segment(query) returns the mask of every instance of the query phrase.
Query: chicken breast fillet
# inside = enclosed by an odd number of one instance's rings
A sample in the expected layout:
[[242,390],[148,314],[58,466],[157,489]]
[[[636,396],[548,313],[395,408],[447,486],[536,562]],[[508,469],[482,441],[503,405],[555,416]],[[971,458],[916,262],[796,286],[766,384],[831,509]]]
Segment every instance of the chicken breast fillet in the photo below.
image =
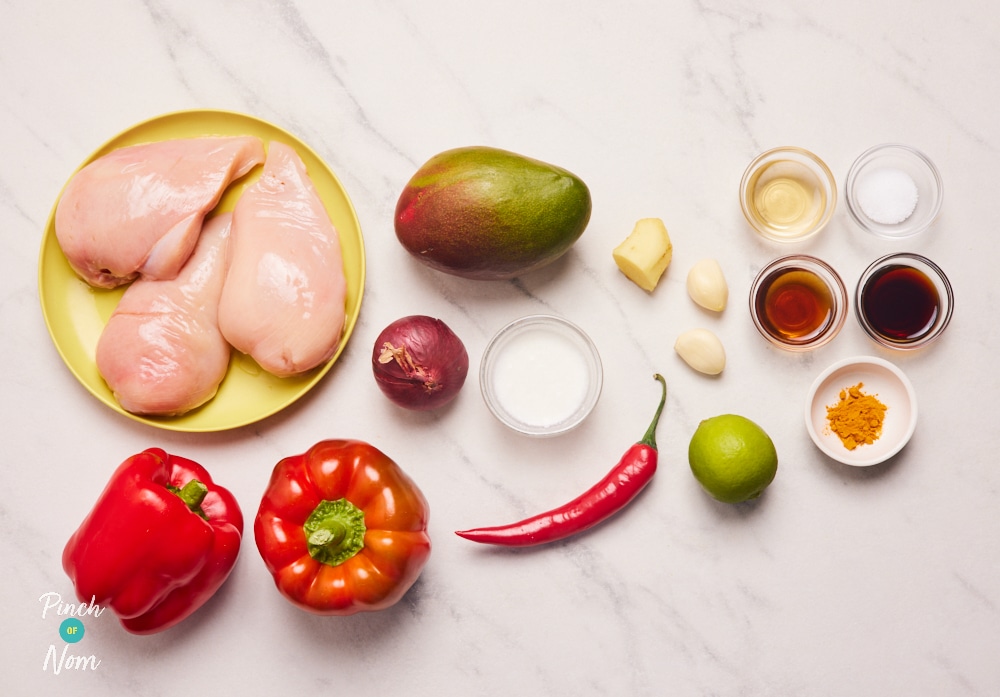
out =
[[291,146],[271,141],[261,178],[244,192],[234,208],[232,237],[227,260],[227,273],[219,309],[219,322],[223,335],[238,350],[251,356],[268,372],[283,377],[303,373],[329,360],[338,345],[345,323],[346,284],[339,236],[300,157]]
[[97,368],[124,409],[134,414],[177,415],[202,405],[214,397],[227,372],[232,349],[218,329],[217,312],[224,279],[225,252],[230,236],[232,215],[227,213],[210,218],[206,223],[193,253],[176,278],[169,280],[137,279],[124,293],[101,335],[96,352]]
[[59,200],[55,215],[55,233],[60,246],[74,271],[90,285],[112,289],[139,276],[159,281],[175,277],[193,250],[205,216],[216,205],[231,182],[241,177],[264,160],[264,145],[260,139],[250,136],[175,139],[123,147],[92,161],[72,177]]

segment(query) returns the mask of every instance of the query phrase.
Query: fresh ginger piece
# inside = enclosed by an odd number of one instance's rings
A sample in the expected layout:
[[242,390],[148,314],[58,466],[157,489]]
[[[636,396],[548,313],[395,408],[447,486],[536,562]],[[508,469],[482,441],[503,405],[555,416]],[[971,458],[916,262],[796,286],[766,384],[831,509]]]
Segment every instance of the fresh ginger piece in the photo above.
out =
[[645,218],[638,220],[629,236],[613,250],[613,257],[620,270],[632,281],[641,288],[651,292],[656,287],[660,278],[672,260],[672,244],[667,230],[662,220],[658,218]]

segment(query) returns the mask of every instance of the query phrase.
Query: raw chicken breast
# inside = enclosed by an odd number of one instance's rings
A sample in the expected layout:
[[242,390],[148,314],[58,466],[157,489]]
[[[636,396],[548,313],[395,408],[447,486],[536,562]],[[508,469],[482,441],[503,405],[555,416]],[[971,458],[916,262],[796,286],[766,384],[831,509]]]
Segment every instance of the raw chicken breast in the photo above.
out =
[[228,369],[231,348],[218,329],[217,312],[224,279],[225,254],[230,235],[232,215],[227,213],[210,218],[206,223],[193,253],[176,278],[161,281],[138,278],[124,293],[99,339],[96,354],[97,367],[123,408],[137,414],[176,415],[202,405],[214,396]]
[[70,265],[78,275],[93,286],[111,288],[128,282],[139,276],[161,280],[175,277],[193,250],[205,215],[217,204],[228,185],[264,160],[264,144],[259,138],[247,136],[176,139],[124,147],[98,158],[80,170],[69,182],[59,201],[55,216],[56,237]]
[[339,236],[297,152],[286,144],[271,142],[260,180],[246,189],[234,208],[232,237],[227,262],[228,269],[219,309],[219,323],[223,334],[236,349],[253,357],[266,371],[281,377],[303,373],[327,361],[333,354],[341,336],[345,321],[346,286]]

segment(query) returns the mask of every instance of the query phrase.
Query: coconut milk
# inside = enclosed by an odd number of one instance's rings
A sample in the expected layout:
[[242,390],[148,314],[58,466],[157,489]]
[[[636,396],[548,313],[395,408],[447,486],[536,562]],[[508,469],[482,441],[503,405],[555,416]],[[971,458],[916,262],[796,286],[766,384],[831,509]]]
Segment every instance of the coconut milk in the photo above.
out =
[[584,401],[589,387],[588,364],[579,347],[569,338],[556,331],[540,327],[524,331],[509,339],[495,359],[493,373],[496,401],[512,416],[529,426],[544,427],[559,424],[572,416]]

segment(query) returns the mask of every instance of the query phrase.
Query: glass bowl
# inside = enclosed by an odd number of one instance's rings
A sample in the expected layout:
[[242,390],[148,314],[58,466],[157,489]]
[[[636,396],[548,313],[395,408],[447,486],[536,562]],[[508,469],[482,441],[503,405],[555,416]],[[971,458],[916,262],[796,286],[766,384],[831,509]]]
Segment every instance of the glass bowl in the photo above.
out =
[[849,170],[846,181],[845,192],[849,214],[861,228],[880,237],[893,239],[904,238],[926,230],[939,214],[943,197],[943,184],[938,170],[928,157],[914,148],[904,145],[891,143],[874,146],[860,155]]
[[[917,420],[917,399],[910,381],[898,367],[881,358],[863,356],[844,359],[833,364],[816,378],[808,393],[805,409],[806,428],[815,445],[824,453],[838,462],[853,466],[872,466],[888,460],[905,446],[915,431]],[[837,405],[841,392],[861,383],[863,393],[874,396],[887,407],[879,437],[872,442],[848,449],[838,435],[831,430],[826,407]]]
[[897,253],[883,256],[871,264],[860,277],[855,294],[855,311],[861,327],[879,345],[893,349],[910,350],[923,347],[940,336],[949,324],[953,312],[954,296],[950,282],[940,267],[926,257],[912,253]]
[[761,335],[776,347],[792,351],[803,351],[815,349],[831,341],[843,327],[848,309],[848,299],[846,289],[840,277],[834,269],[822,260],[806,255],[788,255],[774,260],[761,270],[752,284],[749,297],[751,318]]
[[813,153],[799,147],[787,146],[771,149],[757,156],[746,169],[740,184],[740,200],[743,213],[750,226],[765,239],[781,242],[798,242],[818,234],[832,217],[837,201],[837,189],[834,177],[825,163]]
[[499,330],[486,347],[480,367],[480,387],[487,406],[497,419],[513,430],[525,435],[542,437],[562,434],[578,426],[592,411],[600,396],[603,379],[602,363],[594,343],[578,326],[562,318],[549,315],[530,315],[513,321]]

